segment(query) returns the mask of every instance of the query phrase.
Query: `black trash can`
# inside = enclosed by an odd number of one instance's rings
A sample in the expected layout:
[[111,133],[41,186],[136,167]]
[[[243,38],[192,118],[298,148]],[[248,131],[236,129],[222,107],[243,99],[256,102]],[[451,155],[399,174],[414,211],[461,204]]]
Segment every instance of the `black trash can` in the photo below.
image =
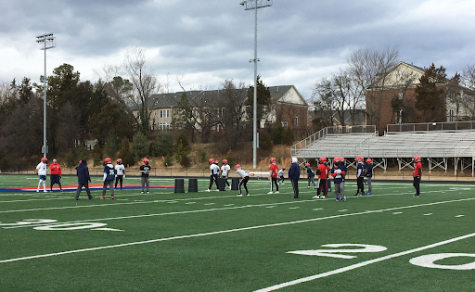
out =
[[186,192],[184,190],[184,179],[175,179],[175,184],[174,193],[182,193]]
[[218,178],[218,183],[219,191],[225,191],[226,189],[226,180],[222,178]]
[[198,182],[196,178],[190,178],[189,181],[188,188],[188,192],[198,192]]
[[238,186],[240,179],[241,178],[232,178],[231,190],[238,190]]

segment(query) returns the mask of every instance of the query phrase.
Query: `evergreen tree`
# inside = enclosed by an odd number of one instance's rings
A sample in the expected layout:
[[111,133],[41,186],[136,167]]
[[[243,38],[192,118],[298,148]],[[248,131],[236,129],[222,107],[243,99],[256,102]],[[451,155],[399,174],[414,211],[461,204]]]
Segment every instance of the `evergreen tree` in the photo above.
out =
[[[260,128],[260,121],[267,115],[270,110],[271,99],[271,95],[268,87],[265,86],[262,81],[260,74],[257,77],[257,127]],[[254,90],[254,86],[250,86],[248,91],[246,105],[252,109],[248,111],[249,118],[253,120],[253,108]]]
[[134,136],[133,138],[131,151],[135,161],[138,161],[144,157],[148,154],[149,143],[145,135],[141,132],[137,132]]

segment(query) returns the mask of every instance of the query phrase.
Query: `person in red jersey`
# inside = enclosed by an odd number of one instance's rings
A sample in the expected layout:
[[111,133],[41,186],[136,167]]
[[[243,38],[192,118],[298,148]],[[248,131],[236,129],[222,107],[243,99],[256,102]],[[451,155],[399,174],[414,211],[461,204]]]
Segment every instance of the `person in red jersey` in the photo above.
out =
[[271,184],[271,188],[269,193],[267,194],[273,194],[274,192],[274,183],[276,189],[275,194],[279,194],[278,181],[277,183],[278,175],[278,167],[276,163],[276,158],[272,157],[270,159],[270,168],[269,179]]
[[60,165],[58,164],[56,159],[53,159],[53,163],[49,166],[50,170],[50,189],[51,193],[53,191],[52,189],[54,184],[58,184],[60,188],[61,193],[63,191],[62,186],[60,181],[62,174],[62,170]]
[[416,195],[415,193],[414,197],[420,197],[420,184],[422,173],[422,169],[421,158],[418,156],[414,156],[413,161],[414,159],[415,164],[414,166],[413,179],[414,177],[413,186],[414,186],[416,190]]
[[[319,161],[320,161],[320,163],[316,171],[318,176],[319,176],[318,183],[317,195],[312,198],[326,198],[328,193],[328,189],[327,180],[329,175],[330,167],[326,164],[326,160],[327,161],[325,157],[321,157]],[[321,197],[320,194],[323,190],[323,194]]]

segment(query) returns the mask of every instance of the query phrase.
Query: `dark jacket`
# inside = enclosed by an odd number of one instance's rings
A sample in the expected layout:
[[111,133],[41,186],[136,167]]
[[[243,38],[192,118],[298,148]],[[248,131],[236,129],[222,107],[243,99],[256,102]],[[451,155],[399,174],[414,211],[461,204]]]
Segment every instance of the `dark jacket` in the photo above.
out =
[[77,168],[78,183],[81,184],[86,184],[88,181],[91,182],[91,177],[90,179],[89,171],[87,165],[83,162],[81,162]]
[[369,163],[366,167],[365,174],[366,177],[372,177],[373,175],[373,166],[370,164]]
[[289,179],[294,180],[299,180],[300,176],[300,166],[296,163],[292,163],[290,168],[288,172]]

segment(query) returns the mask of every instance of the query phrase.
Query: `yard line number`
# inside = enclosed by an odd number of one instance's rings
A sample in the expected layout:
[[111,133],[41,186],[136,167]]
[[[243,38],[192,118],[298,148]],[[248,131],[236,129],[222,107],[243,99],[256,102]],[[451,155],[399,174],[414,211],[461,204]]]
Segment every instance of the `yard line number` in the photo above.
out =
[[[412,258],[409,262],[414,265],[427,268],[451,270],[475,270],[475,254],[465,253],[441,253],[437,254],[430,254]],[[327,257],[343,259],[353,259],[358,257],[356,256],[344,254],[345,253],[368,253],[381,252],[387,250],[386,247],[377,245],[357,244],[350,244],[347,243],[343,244],[327,244],[320,246],[326,249],[308,250],[302,250],[290,251],[286,253],[301,255]],[[444,264],[442,261],[454,258],[473,258],[473,261],[468,263],[455,265]]]

